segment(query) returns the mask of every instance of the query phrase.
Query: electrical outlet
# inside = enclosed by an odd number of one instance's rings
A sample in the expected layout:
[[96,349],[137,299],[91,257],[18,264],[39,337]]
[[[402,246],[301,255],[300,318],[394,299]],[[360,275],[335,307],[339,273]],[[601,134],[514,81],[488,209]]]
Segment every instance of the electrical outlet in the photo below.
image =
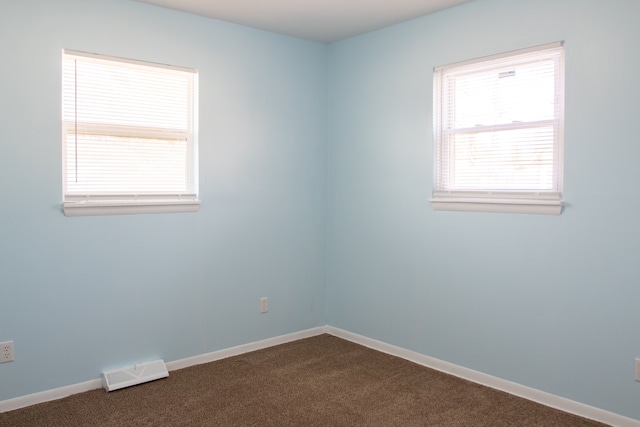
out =
[[10,362],[14,360],[14,345],[13,341],[8,341],[6,342],[0,342],[0,363]]
[[266,297],[261,297],[259,301],[259,310],[260,314],[263,314],[268,312],[268,298]]
[[634,377],[636,381],[640,381],[640,358],[636,358],[635,361],[635,377]]

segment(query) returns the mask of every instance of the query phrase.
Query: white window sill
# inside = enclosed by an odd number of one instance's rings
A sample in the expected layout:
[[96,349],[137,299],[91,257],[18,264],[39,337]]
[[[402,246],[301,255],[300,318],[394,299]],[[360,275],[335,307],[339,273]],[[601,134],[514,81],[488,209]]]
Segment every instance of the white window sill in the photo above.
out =
[[84,197],[76,197],[75,200],[68,200],[63,203],[63,211],[65,216],[88,216],[111,215],[140,214],[173,213],[196,212],[199,208],[201,202],[194,198],[181,199],[169,198],[146,198],[124,199],[111,199]]
[[439,211],[457,211],[503,213],[535,214],[544,215],[561,215],[563,208],[563,204],[559,193],[486,193],[482,192],[478,193],[468,192],[435,192],[434,197],[430,199],[433,209]]

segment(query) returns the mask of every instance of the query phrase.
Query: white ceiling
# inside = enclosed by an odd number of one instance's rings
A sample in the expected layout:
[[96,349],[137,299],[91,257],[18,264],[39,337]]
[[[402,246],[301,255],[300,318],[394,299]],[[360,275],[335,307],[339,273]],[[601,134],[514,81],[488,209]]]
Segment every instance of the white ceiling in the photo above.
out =
[[147,3],[265,30],[324,43],[329,43],[408,20],[467,2],[472,0],[135,0]]

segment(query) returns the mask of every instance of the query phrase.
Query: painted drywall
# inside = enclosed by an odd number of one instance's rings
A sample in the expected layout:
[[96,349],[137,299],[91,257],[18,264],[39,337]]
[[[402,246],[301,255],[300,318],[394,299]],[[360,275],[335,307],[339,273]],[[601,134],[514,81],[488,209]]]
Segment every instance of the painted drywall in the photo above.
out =
[[[326,46],[126,0],[20,0],[0,3],[0,147],[0,341],[15,340],[15,362],[0,364],[0,401],[99,378],[102,370],[156,358],[173,361],[325,324],[325,309]],[[195,68],[199,71],[200,119],[199,152],[201,209],[198,213],[67,218],[61,212],[60,64],[62,48]],[[259,315],[259,297],[269,297],[269,314]]]
[[[637,225],[640,180],[637,105],[640,94],[640,56],[638,52],[640,3],[635,0],[476,0],[468,4],[334,44],[329,47],[328,230],[327,317],[330,325],[632,418],[640,419],[640,383],[633,380],[633,360],[640,355],[640,284],[638,272],[640,229]],[[433,211],[429,203],[433,179],[432,98],[432,67],[562,40],[566,41],[565,210],[560,216],[546,216]]]

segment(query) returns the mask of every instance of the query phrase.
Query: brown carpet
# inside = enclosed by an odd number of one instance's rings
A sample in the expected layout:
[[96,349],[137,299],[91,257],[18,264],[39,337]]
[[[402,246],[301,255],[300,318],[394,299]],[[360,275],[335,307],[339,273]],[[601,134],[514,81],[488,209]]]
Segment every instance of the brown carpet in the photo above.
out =
[[103,390],[96,390],[41,404],[0,414],[0,426],[311,426],[604,426],[597,423],[423,367],[419,365],[328,335],[321,335],[226,359],[171,372],[168,378],[108,393]]

